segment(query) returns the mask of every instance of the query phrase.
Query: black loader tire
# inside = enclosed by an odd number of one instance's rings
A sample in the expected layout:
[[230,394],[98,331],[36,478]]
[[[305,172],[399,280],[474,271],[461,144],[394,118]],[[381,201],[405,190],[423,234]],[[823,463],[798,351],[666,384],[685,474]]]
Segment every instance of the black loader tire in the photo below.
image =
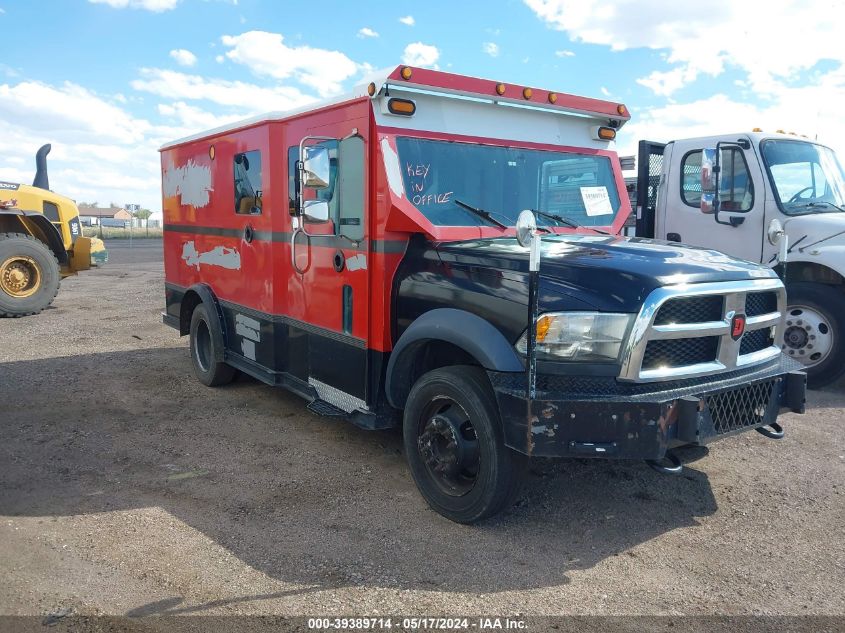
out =
[[55,298],[59,290],[61,278],[59,263],[54,253],[41,241],[27,234],[17,233],[0,233],[0,274],[5,261],[18,256],[23,257],[34,262],[38,273],[37,289],[27,296],[16,296],[4,290],[3,280],[0,280],[0,317],[19,317],[37,314],[49,306]]
[[235,369],[225,363],[214,360],[218,355],[215,346],[215,338],[212,332],[213,327],[206,308],[204,304],[200,303],[195,308],[192,314],[189,337],[191,361],[197,379],[203,384],[210,387],[214,387],[230,383],[234,379]]
[[[450,366],[430,371],[419,378],[412,388],[405,406],[403,429],[404,447],[412,475],[421,493],[433,510],[453,521],[466,524],[474,523],[497,514],[507,508],[517,498],[529,459],[505,446],[497,404],[486,373],[477,366]],[[458,405],[462,417],[465,413],[472,425],[473,444],[478,455],[475,479],[468,491],[457,497],[444,492],[423,455],[425,451],[424,427],[431,411],[436,411],[444,399]]]
[[[791,320],[797,321],[800,316],[794,309],[798,306],[806,306],[824,316],[825,321],[824,326],[828,328],[833,337],[833,347],[823,361],[806,369],[809,388],[816,389],[826,386],[840,378],[845,372],[845,293],[841,288],[813,282],[796,282],[787,284],[787,302],[786,317],[787,323]],[[786,345],[784,351],[789,355],[790,347]],[[786,326],[785,333],[789,331],[789,326]]]

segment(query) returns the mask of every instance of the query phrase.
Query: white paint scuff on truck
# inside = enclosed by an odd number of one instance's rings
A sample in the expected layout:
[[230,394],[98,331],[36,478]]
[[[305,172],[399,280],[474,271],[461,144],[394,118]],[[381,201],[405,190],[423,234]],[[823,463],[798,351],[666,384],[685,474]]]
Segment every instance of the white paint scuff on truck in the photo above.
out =
[[213,189],[211,181],[211,171],[209,166],[197,164],[191,159],[182,167],[171,166],[165,169],[162,182],[164,197],[170,197],[181,196],[181,204],[197,207],[205,207],[209,202],[210,198],[209,194]]
[[195,266],[198,270],[201,264],[223,267],[232,270],[240,270],[241,266],[241,260],[240,255],[236,249],[222,246],[218,246],[211,250],[202,253],[198,252],[193,241],[185,242],[183,247],[182,258],[189,266]]

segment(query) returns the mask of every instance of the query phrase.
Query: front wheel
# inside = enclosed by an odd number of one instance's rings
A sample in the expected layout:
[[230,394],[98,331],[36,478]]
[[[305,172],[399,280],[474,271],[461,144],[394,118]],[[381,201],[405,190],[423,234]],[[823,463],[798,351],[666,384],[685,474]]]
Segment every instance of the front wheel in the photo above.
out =
[[505,446],[496,402],[486,374],[478,367],[456,366],[434,370],[423,375],[412,388],[405,408],[403,428],[405,450],[413,478],[424,498],[435,511],[457,523],[473,523],[497,514],[509,506],[518,494],[527,459]]
[[838,288],[810,282],[796,282],[788,285],[787,290],[788,297],[782,350],[789,356],[802,363],[807,371],[809,388],[820,388],[833,382],[845,372],[845,298],[845,294]]
[[54,254],[44,243],[29,235],[16,233],[0,233],[0,316],[17,317],[37,314],[52,303],[58,292],[61,278],[59,264]]

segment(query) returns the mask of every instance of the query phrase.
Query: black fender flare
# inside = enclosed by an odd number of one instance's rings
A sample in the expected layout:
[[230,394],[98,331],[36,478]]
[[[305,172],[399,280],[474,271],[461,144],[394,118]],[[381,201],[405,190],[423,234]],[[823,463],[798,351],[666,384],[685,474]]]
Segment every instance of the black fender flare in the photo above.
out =
[[69,265],[69,257],[64,245],[63,239],[59,230],[46,216],[36,211],[25,211],[18,209],[5,209],[0,211],[0,215],[9,216],[16,216],[19,222],[26,231],[46,244],[55,255],[60,264]]
[[459,347],[475,359],[485,369],[504,372],[524,372],[524,364],[513,347],[496,327],[482,317],[466,311],[452,308],[437,308],[425,313],[413,321],[394,346],[387,364],[385,391],[389,403],[396,408],[401,408],[409,390],[403,388],[410,375],[415,351],[428,341],[443,341]]
[[[209,328],[214,344],[215,356],[214,360],[218,362],[225,362],[226,350],[226,334],[225,321],[220,304],[210,287],[202,282],[192,286],[185,292],[180,305],[180,335],[190,334],[190,325],[193,311],[200,302],[205,306],[209,321]],[[191,295],[196,295],[199,300],[193,300]]]

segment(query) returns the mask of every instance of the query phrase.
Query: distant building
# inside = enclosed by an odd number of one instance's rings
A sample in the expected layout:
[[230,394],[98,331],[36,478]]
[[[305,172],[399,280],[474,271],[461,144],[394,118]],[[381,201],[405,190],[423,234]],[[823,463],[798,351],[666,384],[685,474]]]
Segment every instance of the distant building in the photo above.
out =
[[102,208],[79,204],[80,221],[83,225],[90,226],[95,226],[100,224],[103,219],[128,221],[132,220],[132,216],[126,209],[117,207]]

